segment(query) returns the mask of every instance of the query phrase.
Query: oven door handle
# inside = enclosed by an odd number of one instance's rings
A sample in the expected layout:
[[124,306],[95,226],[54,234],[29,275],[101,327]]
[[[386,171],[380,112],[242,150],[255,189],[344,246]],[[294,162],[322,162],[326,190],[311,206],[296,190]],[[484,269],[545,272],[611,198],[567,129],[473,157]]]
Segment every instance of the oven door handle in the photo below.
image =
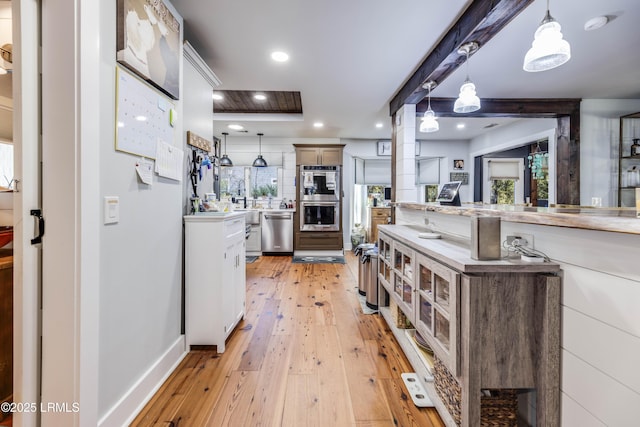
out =
[[338,206],[336,205],[340,202],[318,202],[304,201],[300,203],[303,207],[306,206]]

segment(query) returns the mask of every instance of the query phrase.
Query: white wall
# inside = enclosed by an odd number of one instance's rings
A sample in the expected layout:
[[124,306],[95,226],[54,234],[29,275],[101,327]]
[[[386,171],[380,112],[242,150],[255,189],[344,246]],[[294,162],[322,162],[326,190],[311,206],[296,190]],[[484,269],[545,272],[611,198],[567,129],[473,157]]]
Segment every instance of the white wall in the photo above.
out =
[[[450,172],[463,172],[469,174],[469,184],[460,186],[460,197],[462,202],[472,201],[473,197],[473,162],[469,155],[469,141],[460,140],[454,141],[449,140],[445,141],[417,141],[420,145],[420,157],[438,157],[441,159],[440,164],[440,185],[450,181]],[[458,159],[464,160],[464,170],[453,170],[453,162]],[[422,185],[416,196],[416,200],[420,202],[425,202],[423,187]]]
[[[636,235],[514,223],[502,221],[502,235],[524,233],[533,235],[535,248],[544,252],[561,265],[562,270],[561,397],[562,426],[629,426],[637,424],[636,408],[640,406],[640,370],[636,367],[640,348],[640,313],[637,308],[640,297],[640,271],[637,267],[637,261],[640,257],[640,236]],[[425,215],[439,229],[470,238],[470,221],[468,217],[430,213],[412,210],[398,209],[398,224],[409,223],[422,225]]]
[[[97,204],[102,204],[103,196],[118,196],[120,200],[120,220],[118,224],[103,225],[100,231],[100,280],[99,311],[99,392],[98,413],[105,425],[119,425],[124,421],[117,416],[136,410],[125,406],[139,403],[140,384],[146,381],[164,355],[178,344],[181,338],[182,215],[183,183],[154,176],[152,187],[141,183],[135,173],[136,156],[114,150],[115,98],[116,2],[103,2],[101,6],[101,52],[100,75],[94,78],[100,85],[100,97],[95,106],[102,111],[100,125],[102,138],[94,143],[100,145],[100,162],[95,171],[100,174],[100,193],[95,195]],[[182,148],[183,124],[179,123],[175,130],[173,144]],[[175,101],[178,117],[182,117],[182,101]]]
[[[183,60],[183,84],[182,88],[183,110],[183,129],[181,146],[185,153],[184,164],[186,177],[190,169],[193,147],[186,144],[188,130],[213,143],[213,124],[212,119],[213,101],[212,97],[213,87],[188,60]],[[213,192],[214,179],[213,168],[209,169],[203,168],[203,178],[197,182],[197,192],[200,198],[204,199],[205,193]],[[184,178],[183,214],[188,214],[191,210],[190,200],[193,191],[190,179]],[[201,154],[200,150],[196,151]]]
[[581,172],[580,181],[581,205],[589,205],[592,197],[601,197],[603,206],[617,206],[618,171],[618,157],[620,125],[619,117],[640,111],[640,100],[616,99],[586,99],[581,102],[580,168]]

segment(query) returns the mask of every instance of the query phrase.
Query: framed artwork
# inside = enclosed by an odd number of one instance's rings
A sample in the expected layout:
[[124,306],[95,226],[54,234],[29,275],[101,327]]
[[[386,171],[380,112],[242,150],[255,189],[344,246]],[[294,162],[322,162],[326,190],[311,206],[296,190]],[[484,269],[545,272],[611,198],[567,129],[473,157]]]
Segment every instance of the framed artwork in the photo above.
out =
[[378,141],[377,144],[377,155],[380,156],[391,156],[391,141],[386,140],[388,141]]
[[173,99],[179,99],[180,64],[182,44],[180,23],[174,16],[162,0],[117,0],[117,61],[137,74]]
[[453,169],[458,170],[463,170],[464,168],[464,160],[460,159],[458,159],[453,161]]

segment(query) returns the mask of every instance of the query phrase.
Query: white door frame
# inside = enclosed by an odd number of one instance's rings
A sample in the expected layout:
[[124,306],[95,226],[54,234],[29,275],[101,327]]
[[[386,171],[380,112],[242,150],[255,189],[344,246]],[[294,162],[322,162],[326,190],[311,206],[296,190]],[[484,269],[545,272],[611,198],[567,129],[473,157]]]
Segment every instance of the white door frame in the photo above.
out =
[[79,412],[45,412],[41,414],[43,426],[86,426],[98,424],[98,380],[99,358],[98,351],[99,253],[101,211],[99,197],[100,112],[100,80],[101,50],[106,41],[100,38],[100,3],[77,0],[48,0],[42,2],[42,40],[43,212],[48,225],[43,246],[42,378],[42,403],[78,404]]

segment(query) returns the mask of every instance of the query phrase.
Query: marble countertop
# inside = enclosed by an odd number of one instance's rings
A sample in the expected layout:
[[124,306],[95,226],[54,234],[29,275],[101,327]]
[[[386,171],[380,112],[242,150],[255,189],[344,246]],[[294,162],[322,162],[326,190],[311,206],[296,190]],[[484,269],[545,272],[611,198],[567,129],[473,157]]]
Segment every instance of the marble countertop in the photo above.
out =
[[504,221],[574,228],[633,234],[640,234],[640,218],[636,218],[636,210],[632,208],[598,208],[575,206],[560,206],[547,208],[522,206],[501,205],[464,204],[460,207],[450,206],[443,206],[433,203],[396,202],[395,207],[403,209],[421,210],[427,212],[434,212],[444,214],[466,216],[498,216]]

